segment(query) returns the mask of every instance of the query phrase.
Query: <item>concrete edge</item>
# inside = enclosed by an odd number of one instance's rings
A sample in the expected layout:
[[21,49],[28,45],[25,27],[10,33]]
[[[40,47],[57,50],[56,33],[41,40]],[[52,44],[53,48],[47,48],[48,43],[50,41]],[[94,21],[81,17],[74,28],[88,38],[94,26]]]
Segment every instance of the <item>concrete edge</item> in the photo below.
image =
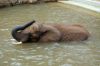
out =
[[100,8],[97,8],[93,6],[80,3],[78,3],[74,1],[58,1],[61,3],[74,5],[82,7],[93,11],[98,12],[100,13]]

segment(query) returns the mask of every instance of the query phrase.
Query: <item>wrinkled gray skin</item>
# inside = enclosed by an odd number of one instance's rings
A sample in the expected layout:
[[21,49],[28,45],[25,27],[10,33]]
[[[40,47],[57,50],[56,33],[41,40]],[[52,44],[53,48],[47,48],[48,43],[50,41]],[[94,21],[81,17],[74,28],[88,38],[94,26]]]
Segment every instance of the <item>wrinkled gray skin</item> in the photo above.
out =
[[[22,26],[18,26],[16,27],[12,30],[12,34],[13,38],[17,40],[19,42],[24,42],[22,43],[31,42],[51,42],[66,41],[80,41],[87,40],[90,35],[89,33],[83,26],[79,25],[72,25],[58,24],[39,24],[34,22],[36,21],[32,21]],[[30,29],[28,29],[26,28],[30,27]]]

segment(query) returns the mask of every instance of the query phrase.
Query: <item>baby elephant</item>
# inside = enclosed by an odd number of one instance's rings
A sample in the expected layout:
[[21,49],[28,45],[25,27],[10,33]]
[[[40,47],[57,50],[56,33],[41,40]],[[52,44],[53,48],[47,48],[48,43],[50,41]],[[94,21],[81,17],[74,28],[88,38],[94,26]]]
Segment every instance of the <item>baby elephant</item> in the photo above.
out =
[[83,26],[79,25],[72,25],[58,24],[44,24],[38,23],[34,21],[30,22],[22,26],[19,26],[15,28],[12,30],[12,34],[13,38],[20,42],[26,43],[27,42],[52,42],[67,41],[80,41],[87,40],[90,35],[89,33]]

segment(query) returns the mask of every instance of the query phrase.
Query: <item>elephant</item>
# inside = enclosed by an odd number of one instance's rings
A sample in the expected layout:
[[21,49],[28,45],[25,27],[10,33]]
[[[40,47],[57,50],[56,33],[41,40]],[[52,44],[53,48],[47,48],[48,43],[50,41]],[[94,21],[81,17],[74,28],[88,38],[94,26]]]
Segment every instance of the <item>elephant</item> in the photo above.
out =
[[81,25],[76,24],[72,25],[58,24],[45,24],[39,23],[34,20],[30,22],[29,22],[22,26],[18,26],[13,29],[11,33],[13,38],[17,40],[19,42],[25,43],[30,42],[59,42],[66,41],[64,42],[75,41],[83,41],[88,39],[90,35],[90,33]]

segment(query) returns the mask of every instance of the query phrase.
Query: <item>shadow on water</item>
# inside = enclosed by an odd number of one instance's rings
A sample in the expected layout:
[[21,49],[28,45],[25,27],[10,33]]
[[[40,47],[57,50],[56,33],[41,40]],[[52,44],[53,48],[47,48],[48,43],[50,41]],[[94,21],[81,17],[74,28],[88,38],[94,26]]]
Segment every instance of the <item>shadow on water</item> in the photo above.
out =
[[[38,66],[99,66],[100,64],[100,18],[98,15],[96,18],[96,14],[90,11],[84,9],[78,8],[77,9],[70,6],[69,5],[65,7],[60,3],[47,3],[49,4],[31,5],[21,5],[15,6],[11,8],[10,7],[6,8],[0,9],[0,66]],[[74,24],[79,23],[77,24],[81,24],[88,29],[91,34],[91,38],[90,36],[89,40],[80,42],[65,42],[55,43],[57,42],[51,43],[34,43],[20,44],[16,44],[17,42],[13,40],[11,35],[10,33],[13,27],[14,27],[17,25],[25,24],[25,23],[30,21],[32,20],[34,19],[39,22],[46,23],[46,22],[51,23],[59,23]]]

